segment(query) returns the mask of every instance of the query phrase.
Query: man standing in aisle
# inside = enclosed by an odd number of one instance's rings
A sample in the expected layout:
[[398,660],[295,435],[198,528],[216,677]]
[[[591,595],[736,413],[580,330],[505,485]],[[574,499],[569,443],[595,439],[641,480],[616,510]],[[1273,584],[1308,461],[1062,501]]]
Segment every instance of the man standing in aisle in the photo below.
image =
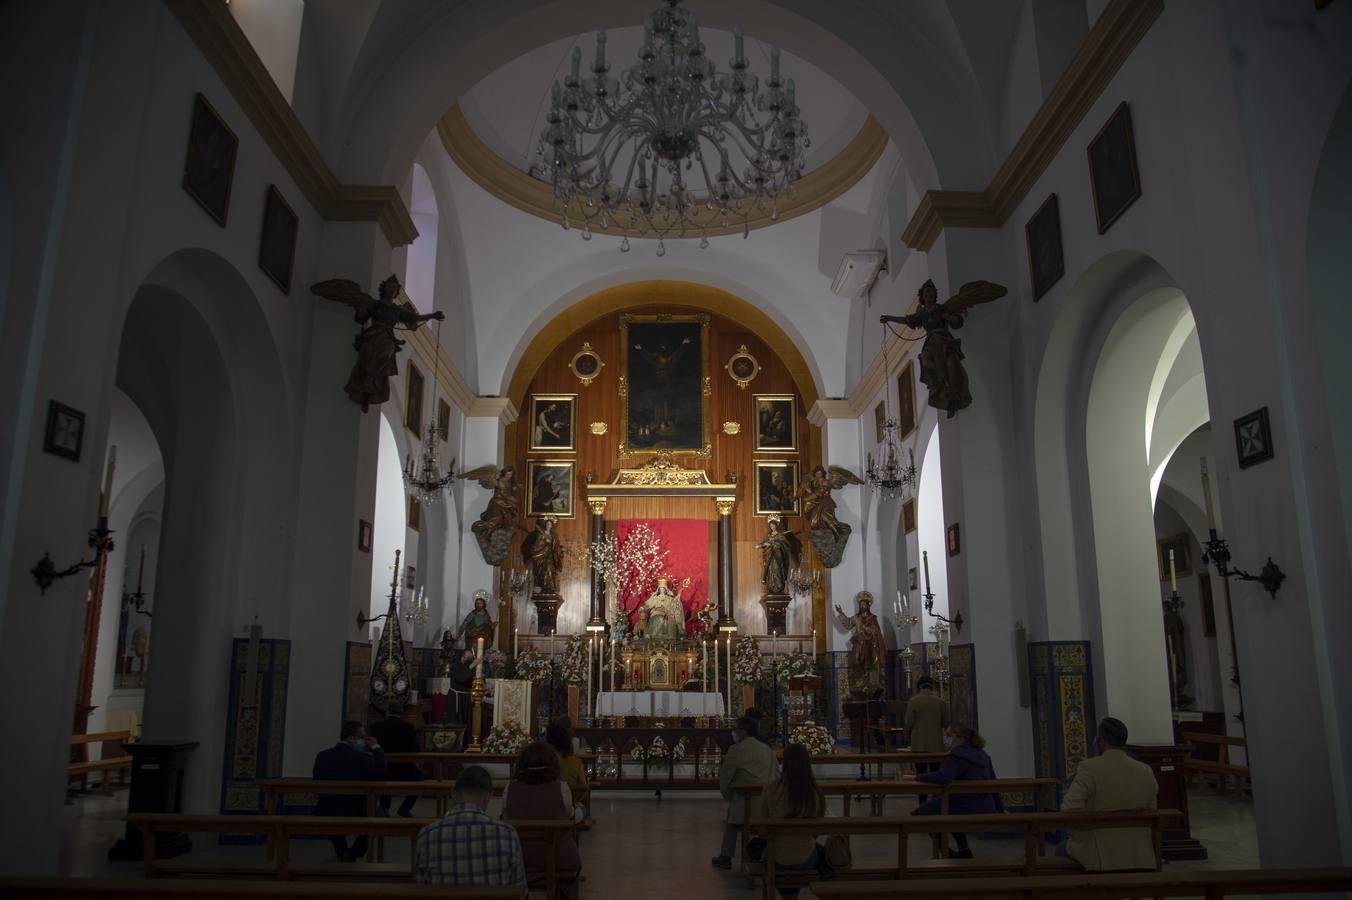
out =
[[[945,753],[944,735],[950,723],[948,705],[934,690],[934,681],[928,676],[924,676],[917,681],[918,692],[909,699],[905,713],[904,722],[910,750],[919,753]],[[924,774],[937,770],[936,764],[916,763],[916,774]],[[918,803],[924,803],[928,795],[921,795],[917,797]]]

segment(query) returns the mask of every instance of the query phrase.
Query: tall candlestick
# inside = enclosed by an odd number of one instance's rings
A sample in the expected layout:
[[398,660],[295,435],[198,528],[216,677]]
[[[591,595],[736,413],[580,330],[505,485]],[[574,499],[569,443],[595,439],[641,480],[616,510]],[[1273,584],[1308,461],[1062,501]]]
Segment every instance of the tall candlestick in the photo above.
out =
[[1169,551],[1169,565],[1171,588],[1173,593],[1177,594],[1177,585],[1175,559],[1175,551],[1171,548]]
[[922,551],[922,559],[924,572],[926,593],[927,595],[932,594],[928,564],[928,555],[927,551]]
[[1206,458],[1202,456],[1201,461],[1201,479],[1208,525],[1209,530],[1214,534],[1217,531]]
[[108,515],[117,456],[117,447],[114,445],[109,448],[108,462],[106,468],[104,488],[100,497],[99,514],[100,519],[106,519]]
[[733,708],[732,702],[734,673],[733,660],[733,638],[731,633],[729,633],[727,650],[728,678],[727,707],[727,715],[731,717]]
[[817,631],[815,627],[812,630],[811,657],[813,663],[815,663],[816,651],[816,635]]

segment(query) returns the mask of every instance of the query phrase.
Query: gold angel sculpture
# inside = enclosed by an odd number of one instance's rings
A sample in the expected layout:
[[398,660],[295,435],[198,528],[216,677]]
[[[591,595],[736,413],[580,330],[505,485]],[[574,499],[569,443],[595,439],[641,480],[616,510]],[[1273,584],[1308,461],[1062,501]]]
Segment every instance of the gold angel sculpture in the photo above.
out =
[[499,467],[489,464],[460,474],[459,478],[468,479],[493,492],[487,506],[471,527],[486,563],[491,566],[500,566],[509,554],[518,525],[519,493],[513,466]]
[[942,303],[938,302],[938,292],[932,280],[927,280],[919,290],[917,311],[909,316],[880,316],[881,323],[896,323],[924,330],[927,336],[920,354],[920,380],[929,390],[928,404],[936,409],[945,410],[949,418],[972,403],[967,374],[962,364],[961,342],[952,332],[963,325],[968,312],[973,306],[993,301],[1007,294],[1005,286],[985,281],[975,281],[964,284],[956,295]]
[[836,515],[836,503],[831,494],[849,484],[862,485],[863,481],[847,469],[834,465],[827,467],[818,464],[803,481],[800,491],[800,496],[803,502],[803,514],[807,524],[809,536],[824,567],[833,568],[840,563],[852,529],[848,524],[839,521]]
[[383,404],[390,396],[389,378],[398,374],[397,356],[405,342],[394,335],[396,328],[411,331],[429,319],[443,320],[445,315],[439,311],[427,314],[417,314],[413,309],[398,302],[401,286],[397,277],[392,275],[380,284],[377,298],[372,298],[355,282],[342,279],[330,279],[311,286],[311,292],[321,297],[353,307],[355,320],[363,327],[353,342],[358,355],[345,388],[349,398],[366,412],[370,406]]

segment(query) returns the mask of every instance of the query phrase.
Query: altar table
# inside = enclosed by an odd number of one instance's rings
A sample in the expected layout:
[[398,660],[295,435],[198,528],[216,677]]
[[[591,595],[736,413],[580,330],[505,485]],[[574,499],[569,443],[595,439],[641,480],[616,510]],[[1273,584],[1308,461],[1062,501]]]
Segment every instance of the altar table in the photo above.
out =
[[702,693],[664,690],[656,691],[636,691],[598,692],[596,696],[595,716],[660,716],[665,717],[688,716],[722,716],[724,712],[724,696],[714,692]]

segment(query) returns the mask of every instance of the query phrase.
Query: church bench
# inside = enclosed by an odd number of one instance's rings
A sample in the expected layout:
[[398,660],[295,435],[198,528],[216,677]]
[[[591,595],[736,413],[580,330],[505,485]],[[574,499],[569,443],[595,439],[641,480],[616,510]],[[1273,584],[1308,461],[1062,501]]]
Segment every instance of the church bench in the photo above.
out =
[[[1177,810],[1143,810],[1139,811],[1091,811],[885,817],[751,819],[750,827],[767,838],[763,875],[764,898],[774,900],[779,885],[805,885],[815,880],[814,872],[780,873],[775,866],[777,837],[788,834],[892,835],[897,841],[897,865],[885,868],[854,867],[837,871],[837,878],[853,880],[877,878],[907,879],[997,873],[1031,875],[1081,872],[1079,865],[1066,857],[1045,857],[1045,833],[1076,828],[1150,827],[1158,866],[1160,862],[1164,822],[1183,818]],[[912,862],[907,841],[912,834],[988,831],[1022,832],[1024,854],[1017,858],[934,859]]]
[[[68,765],[68,781],[80,780],[80,791],[88,791],[88,775],[93,772],[103,772],[103,783],[107,786],[108,772],[117,771],[120,784],[126,784],[126,774],[131,770],[132,758],[122,750],[121,745],[131,740],[130,732],[125,730],[72,735],[71,741],[73,757],[77,748],[85,758],[80,760],[72,760]],[[104,754],[108,752],[108,744],[114,745],[116,756],[105,756],[101,759],[91,761],[87,759],[88,746],[92,744],[104,744]]]
[[1344,892],[1352,881],[1352,868],[1305,870],[1197,871],[1174,873],[1077,873],[1052,877],[1028,876],[1013,879],[1006,877],[980,877],[949,881],[906,882],[902,881],[809,882],[810,890],[821,900],[856,898],[872,900],[903,900],[907,898],[963,898],[967,900],[1042,900],[1046,898],[1068,898],[1072,900],[1116,900],[1123,897],[1203,897],[1214,900],[1230,897],[1274,894]]
[[[385,754],[386,763],[412,763],[420,766],[429,777],[435,780],[454,780],[460,769],[467,765],[505,765],[514,768],[519,759],[519,754],[498,754],[424,751],[424,752],[392,753]],[[578,753],[577,755],[589,768],[595,757],[595,753]]]
[[[364,834],[374,842],[386,838],[407,838],[411,847],[421,829],[437,820],[412,818],[252,815],[213,815],[130,813],[125,820],[141,829],[144,843],[144,872],[147,879],[162,875],[186,873],[219,875],[242,871],[254,876],[269,872],[279,881],[301,876],[318,878],[391,877],[405,879],[413,876],[414,853],[411,848],[409,864],[396,866],[367,860],[365,864],[330,865],[322,863],[292,862],[289,857],[289,841],[295,837]],[[272,862],[264,865],[206,860],[158,860],[156,833],[186,832],[266,835]],[[539,837],[546,841],[547,872],[538,881],[551,897],[557,896],[559,884],[577,877],[578,872],[557,869],[557,836],[574,831],[572,820],[507,820],[523,839]],[[406,786],[408,782],[393,783]]]
[[[851,799],[856,796],[869,796],[874,814],[880,814],[882,799],[891,796],[939,796],[941,813],[948,813],[950,798],[955,794],[1018,793],[1027,792],[1037,794],[1035,808],[1041,810],[1054,810],[1054,790],[1059,782],[1051,778],[1011,778],[985,781],[956,781],[946,785],[937,785],[914,781],[863,781],[819,779],[818,786],[827,798],[838,796],[842,798],[842,815],[848,817],[851,813]],[[751,821],[753,804],[760,797],[765,785],[735,785],[732,791],[742,799],[744,823]],[[744,825],[741,837],[742,866],[747,866],[746,847],[749,840],[749,829]],[[939,853],[939,843],[935,841],[935,855]]]
[[455,886],[329,882],[321,883],[196,879],[190,882],[69,878],[0,879],[0,896],[70,898],[81,900],[195,900],[202,897],[238,898],[243,897],[277,900],[327,900],[421,900],[425,898],[446,898],[450,900],[517,900],[520,895],[520,886]]
[[1233,746],[1246,747],[1245,739],[1240,737],[1193,732],[1185,732],[1182,736],[1188,743],[1213,745],[1217,747],[1217,761],[1199,759],[1190,755],[1185,764],[1185,771],[1199,780],[1205,780],[1206,775],[1213,774],[1217,776],[1218,789],[1226,791],[1227,779],[1231,777],[1235,778],[1235,791],[1237,799],[1243,799],[1246,781],[1251,784],[1250,770],[1247,766],[1231,763],[1229,759],[1229,748]]

